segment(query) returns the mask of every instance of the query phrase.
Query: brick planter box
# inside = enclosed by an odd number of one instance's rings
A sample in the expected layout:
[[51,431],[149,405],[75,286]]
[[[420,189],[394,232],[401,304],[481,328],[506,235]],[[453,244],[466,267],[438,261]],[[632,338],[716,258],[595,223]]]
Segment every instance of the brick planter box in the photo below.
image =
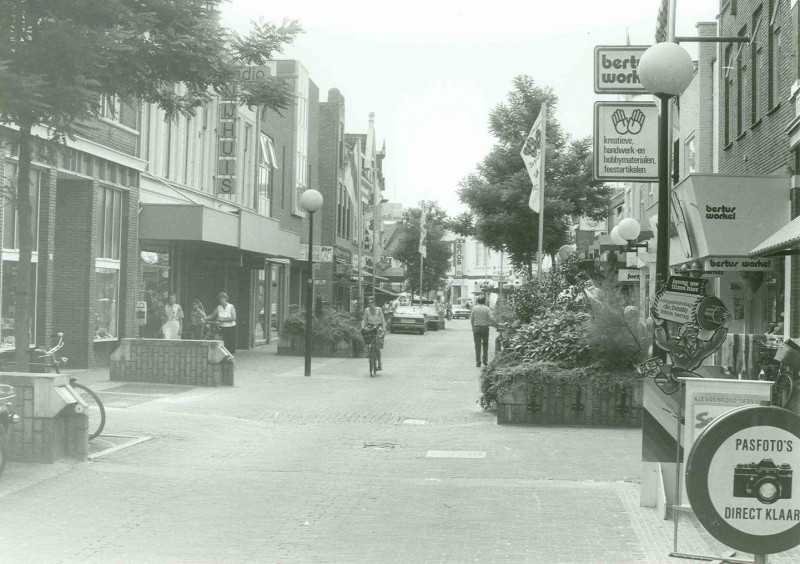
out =
[[519,383],[508,392],[500,396],[497,402],[497,424],[564,425],[603,427],[641,427],[643,389],[641,381],[636,381],[626,388],[610,392],[597,392],[592,384],[587,382],[577,386],[555,386],[549,385],[536,388],[533,396],[529,396],[523,383]]
[[[360,358],[364,353],[356,353],[355,346],[345,341],[341,341],[334,345],[330,345],[314,342],[312,345],[312,356],[321,357],[348,358]],[[301,356],[305,356],[305,336],[281,335],[277,349],[278,355]]]
[[221,341],[144,339],[123,338],[120,345],[111,355],[110,380],[115,381],[129,381],[163,383],[197,386],[210,386],[233,385],[235,364],[230,361]]
[[20,422],[9,427],[8,447],[9,459],[17,462],[51,463],[67,457],[85,461],[88,453],[88,416],[84,413],[76,413],[74,409],[75,400],[66,374],[16,373],[2,372],[0,376],[0,383],[14,386],[16,395],[14,409],[16,414],[20,416]]

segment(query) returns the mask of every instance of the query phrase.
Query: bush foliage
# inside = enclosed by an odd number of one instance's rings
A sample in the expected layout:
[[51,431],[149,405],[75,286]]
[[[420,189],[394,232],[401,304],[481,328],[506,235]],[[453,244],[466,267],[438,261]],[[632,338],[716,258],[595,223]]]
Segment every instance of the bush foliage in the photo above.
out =
[[638,377],[633,366],[646,358],[650,341],[635,302],[636,296],[627,295],[611,273],[597,275],[596,282],[582,280],[575,264],[568,261],[566,265],[526,284],[513,293],[507,304],[507,310],[515,320],[515,328],[507,340],[504,352],[497,356],[482,372],[480,405],[485,409],[490,408],[501,394],[522,382],[531,395],[537,387],[548,385],[565,386],[588,382],[600,391],[626,386]]
[[[331,306],[324,306],[315,312],[312,327],[312,338],[317,342],[321,342],[327,345],[334,345],[342,341],[354,345],[356,354],[364,351],[364,342],[360,330],[360,321],[349,313],[339,308]],[[306,312],[296,307],[285,320],[281,335],[294,336],[305,336],[305,325]]]

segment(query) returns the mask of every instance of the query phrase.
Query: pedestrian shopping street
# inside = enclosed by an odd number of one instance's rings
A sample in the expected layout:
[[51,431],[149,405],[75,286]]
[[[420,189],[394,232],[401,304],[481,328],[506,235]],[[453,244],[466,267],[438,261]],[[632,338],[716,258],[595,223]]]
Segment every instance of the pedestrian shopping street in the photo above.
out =
[[[459,320],[426,335],[387,335],[383,371],[370,380],[365,359],[313,359],[311,378],[303,377],[303,357],[276,356],[274,346],[238,354],[234,388],[203,388],[111,382],[103,372],[77,373],[81,381],[100,391],[108,410],[108,426],[91,450],[134,441],[108,435],[150,439],[82,463],[65,461],[50,465],[10,463],[0,482],[0,552],[8,563],[135,562],[411,562],[671,562],[672,522],[659,519],[654,509],[638,507],[641,437],[639,429],[497,426],[494,415],[477,406],[479,369],[474,366],[469,321]],[[690,523],[682,522],[682,551],[712,551]],[[769,562],[791,562],[786,554]]]

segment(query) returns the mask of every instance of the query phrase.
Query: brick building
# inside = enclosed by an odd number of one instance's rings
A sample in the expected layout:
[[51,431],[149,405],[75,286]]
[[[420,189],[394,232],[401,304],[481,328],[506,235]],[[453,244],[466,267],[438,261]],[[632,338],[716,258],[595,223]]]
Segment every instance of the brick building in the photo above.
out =
[[[139,111],[114,99],[105,99],[101,117],[88,123],[91,139],[80,137],[70,141],[69,146],[58,150],[41,146],[34,152],[31,174],[34,240],[31,297],[32,315],[31,342],[43,347],[51,344],[55,332],[64,331],[66,345],[63,352],[74,366],[88,366],[105,362],[120,338],[134,335],[136,331],[134,316],[138,246],[138,210],[140,177],[145,165],[139,154]],[[16,185],[18,148],[12,130],[5,130],[7,141],[0,152],[0,175],[6,187],[2,217],[2,250],[0,308],[0,348],[7,350],[14,348],[16,271],[19,258],[17,213],[10,195]],[[41,127],[32,133],[46,139],[47,132]]]

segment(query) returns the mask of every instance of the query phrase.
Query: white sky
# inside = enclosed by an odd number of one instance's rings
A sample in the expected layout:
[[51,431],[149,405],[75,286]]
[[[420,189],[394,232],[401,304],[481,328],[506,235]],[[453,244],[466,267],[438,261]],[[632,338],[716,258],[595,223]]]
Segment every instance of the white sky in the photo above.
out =
[[[505,99],[515,75],[530,74],[539,86],[551,86],[560,100],[555,114],[565,131],[574,138],[591,134],[593,102],[604,97],[593,92],[593,48],[597,45],[623,45],[627,28],[633,45],[649,45],[653,41],[659,0],[495,0],[491,2],[465,2],[461,0],[408,0],[390,5],[372,0],[284,0],[278,3],[261,0],[230,0],[224,11],[224,24],[241,32],[261,16],[274,23],[286,18],[299,20],[305,30],[280,58],[300,59],[319,88],[322,102],[330,88],[338,88],[346,99],[346,133],[366,133],[369,112],[375,112],[377,147],[386,141],[387,155],[384,165],[389,200],[413,206],[421,199],[435,199],[452,215],[465,209],[456,195],[459,180],[473,171],[495,142],[488,131],[488,112]],[[698,21],[715,21],[719,0],[677,0],[677,35],[695,36]],[[693,54],[696,48],[686,43],[687,50]]]

